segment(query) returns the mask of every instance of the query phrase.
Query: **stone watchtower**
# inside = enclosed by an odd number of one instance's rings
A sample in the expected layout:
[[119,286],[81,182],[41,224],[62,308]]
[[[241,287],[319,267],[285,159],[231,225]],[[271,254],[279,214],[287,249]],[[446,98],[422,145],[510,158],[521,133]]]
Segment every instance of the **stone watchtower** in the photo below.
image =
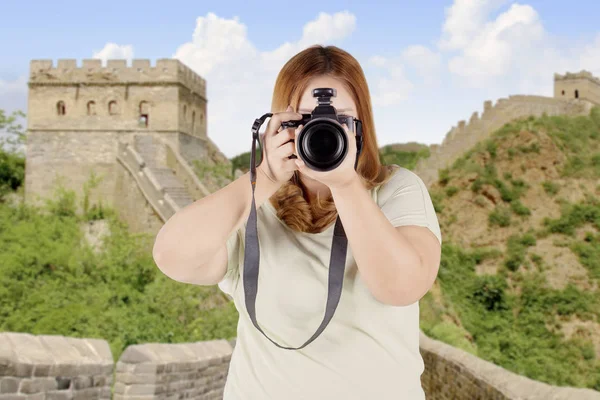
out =
[[[179,208],[208,193],[195,176],[190,176],[192,159],[201,159],[217,153],[226,161],[207,136],[207,116],[206,81],[177,59],[159,59],[153,67],[148,60],[133,60],[130,68],[124,60],[109,60],[104,68],[99,59],[85,59],[79,68],[74,60],[59,60],[55,67],[52,60],[32,60],[30,64],[26,175],[25,190],[26,202],[37,202],[43,197],[52,197],[57,178],[64,177],[62,184],[82,196],[84,184],[93,173],[102,178],[98,187],[91,192],[90,201],[95,204],[101,197],[102,203],[136,212],[143,211],[142,202],[148,207],[148,214],[156,213],[158,225]],[[140,222],[148,227],[155,224],[147,219]]]
[[564,99],[577,99],[586,100],[596,104],[600,104],[600,80],[587,71],[583,70],[577,73],[570,73],[568,72],[563,75],[555,73],[554,76],[554,97]]

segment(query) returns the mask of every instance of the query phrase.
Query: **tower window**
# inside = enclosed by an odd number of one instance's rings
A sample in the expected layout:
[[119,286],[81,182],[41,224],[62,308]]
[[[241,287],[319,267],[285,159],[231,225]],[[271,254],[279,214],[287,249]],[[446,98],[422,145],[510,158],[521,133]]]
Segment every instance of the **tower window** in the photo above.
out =
[[575,96],[575,98],[579,98],[579,95],[578,90],[575,90],[574,94]]
[[119,114],[119,111],[117,102],[113,100],[109,102],[108,107],[109,115],[115,115]]
[[183,108],[183,117],[184,121],[186,120],[187,116],[187,105],[184,105]]
[[561,94],[564,95],[565,95],[565,91],[563,89]]
[[87,115],[96,115],[95,101],[89,101],[87,104]]
[[195,111],[193,111],[192,116],[192,121],[191,132],[193,135],[195,128]]
[[65,115],[66,113],[66,109],[65,104],[63,101],[59,101],[56,106],[57,108],[57,115]]
[[139,107],[139,117],[138,122],[139,126],[144,127],[148,127],[149,125],[149,106],[148,102],[144,101],[141,101]]

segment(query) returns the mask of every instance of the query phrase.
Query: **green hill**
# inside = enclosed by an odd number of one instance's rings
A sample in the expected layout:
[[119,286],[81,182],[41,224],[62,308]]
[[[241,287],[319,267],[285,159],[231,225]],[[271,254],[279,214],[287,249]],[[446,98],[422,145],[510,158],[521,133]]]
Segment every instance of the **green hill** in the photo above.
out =
[[468,151],[450,167],[440,172],[440,179],[429,188],[444,237],[442,261],[434,288],[421,300],[421,328],[429,336],[461,348],[516,373],[555,385],[585,387],[600,390],[600,234],[600,109],[596,107],[589,116],[524,118],[506,125],[489,138]]

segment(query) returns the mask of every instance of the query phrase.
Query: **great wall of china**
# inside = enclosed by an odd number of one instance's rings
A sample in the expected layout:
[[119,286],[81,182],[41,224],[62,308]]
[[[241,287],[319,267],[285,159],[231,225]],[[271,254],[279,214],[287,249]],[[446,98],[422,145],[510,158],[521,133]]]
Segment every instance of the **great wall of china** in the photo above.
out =
[[[216,190],[194,174],[190,164],[197,158],[215,163],[229,163],[206,134],[206,82],[178,60],[158,60],[153,68],[148,60],[134,60],[130,68],[121,60],[111,60],[105,68],[96,60],[85,60],[79,69],[74,60],[59,60],[55,68],[51,60],[32,60],[30,70],[26,186],[26,202],[49,195],[56,178],[51,171],[60,170],[68,179],[69,188],[81,194],[81,187],[91,171],[98,171],[107,177],[96,196],[116,207],[132,230],[156,233],[162,224],[181,207]],[[152,343],[132,345],[115,361],[106,340],[0,332],[0,400],[159,399],[221,399],[235,339],[175,344]],[[600,392],[587,389],[552,386],[520,376],[468,353],[428,337],[421,332],[420,348],[426,367],[421,379],[428,399],[600,399]],[[431,157],[418,162],[415,172],[428,184],[435,180],[439,169],[447,167],[469,148],[515,118],[532,115],[580,115],[588,112],[593,104],[600,104],[600,81],[587,71],[574,74],[555,75],[555,97],[513,95],[496,102],[485,101],[482,116],[475,111],[467,124],[464,120],[450,130],[441,144],[431,146]]]
[[552,115],[583,115],[589,113],[592,103],[582,100],[575,99],[565,100],[558,98],[552,98],[540,96],[522,95],[512,95],[507,98],[500,98],[494,106],[490,100],[484,102],[484,110],[480,118],[477,111],[473,113],[467,124],[465,120],[459,121],[458,126],[451,129],[445,137],[441,145],[431,145],[431,157],[424,159],[420,159],[415,168],[415,173],[420,176],[427,185],[431,184],[437,178],[439,169],[448,167],[468,149],[472,147],[477,143],[489,137],[492,133],[506,124],[518,118],[532,115],[537,117],[543,114]]

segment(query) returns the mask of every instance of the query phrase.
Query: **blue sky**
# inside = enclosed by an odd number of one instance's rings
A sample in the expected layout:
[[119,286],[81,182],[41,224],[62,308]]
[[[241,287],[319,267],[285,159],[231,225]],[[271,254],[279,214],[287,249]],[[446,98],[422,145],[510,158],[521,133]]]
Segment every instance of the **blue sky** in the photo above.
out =
[[[250,126],[253,119],[269,111],[271,91],[277,72],[289,57],[310,44],[333,44],[351,52],[363,66],[371,92],[379,144],[416,141],[428,144],[440,143],[452,126],[462,119],[468,120],[473,112],[483,110],[483,102],[514,94],[552,95],[552,73],[587,69],[600,77],[600,28],[596,16],[600,15],[600,3],[591,0],[566,2],[552,1],[457,0],[445,1],[366,2],[362,1],[306,1],[293,5],[277,2],[206,1],[154,2],[129,1],[92,3],[79,1],[25,2],[10,1],[2,6],[0,37],[3,55],[0,65],[0,107],[10,112],[15,109],[26,111],[27,79],[30,59],[76,58],[80,66],[83,58],[146,58],[152,60],[171,57],[179,58],[208,80],[208,134],[228,157],[250,149]],[[241,65],[255,78],[252,83],[239,78]]]

